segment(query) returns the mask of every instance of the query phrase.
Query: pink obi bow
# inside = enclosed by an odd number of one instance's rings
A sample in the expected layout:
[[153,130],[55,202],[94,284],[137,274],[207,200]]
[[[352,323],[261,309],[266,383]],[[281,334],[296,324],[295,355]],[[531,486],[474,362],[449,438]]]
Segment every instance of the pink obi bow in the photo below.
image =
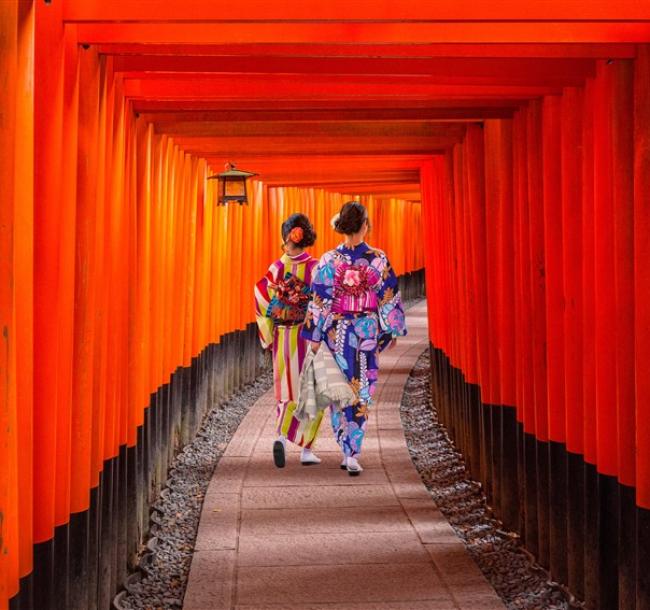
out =
[[378,278],[376,270],[368,266],[356,266],[345,263],[338,266],[335,273],[333,308],[334,313],[355,313],[377,309],[377,296],[372,287]]

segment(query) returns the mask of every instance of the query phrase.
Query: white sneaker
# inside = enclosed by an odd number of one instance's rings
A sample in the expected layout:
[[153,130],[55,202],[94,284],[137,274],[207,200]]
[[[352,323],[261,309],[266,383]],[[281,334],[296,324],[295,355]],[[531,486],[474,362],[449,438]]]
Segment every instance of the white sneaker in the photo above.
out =
[[347,457],[347,471],[350,476],[357,476],[364,470],[358,462],[356,458],[352,457]]
[[342,463],[340,464],[340,468],[343,470],[347,470],[348,457],[344,457]]
[[321,463],[321,459],[316,456],[309,448],[303,448],[301,454],[300,461],[302,465],[315,465]]

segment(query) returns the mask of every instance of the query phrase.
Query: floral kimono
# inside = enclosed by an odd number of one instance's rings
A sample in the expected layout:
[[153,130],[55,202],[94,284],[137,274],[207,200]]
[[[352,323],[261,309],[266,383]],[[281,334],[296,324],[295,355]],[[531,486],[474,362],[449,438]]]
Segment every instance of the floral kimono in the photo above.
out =
[[310,286],[312,279],[312,273],[317,261],[304,251],[302,254],[294,257],[285,254],[270,266],[268,272],[255,286],[256,317],[261,344],[265,349],[272,346],[273,360],[275,397],[277,401],[277,432],[291,441],[305,448],[310,448],[317,435],[322,418],[322,412],[315,420],[303,422],[293,416],[297,403],[299,387],[299,379],[307,347],[306,340],[300,337],[300,332],[310,298]]
[[354,457],[359,454],[365,433],[369,406],[372,400],[378,376],[378,353],[386,347],[392,339],[406,334],[405,318],[396,276],[384,252],[362,243],[352,249],[342,245],[324,254],[315,270],[312,283],[312,296],[301,336],[316,343],[324,340],[350,383],[356,398],[354,402],[341,410],[331,410],[332,424],[337,441],[346,457]]

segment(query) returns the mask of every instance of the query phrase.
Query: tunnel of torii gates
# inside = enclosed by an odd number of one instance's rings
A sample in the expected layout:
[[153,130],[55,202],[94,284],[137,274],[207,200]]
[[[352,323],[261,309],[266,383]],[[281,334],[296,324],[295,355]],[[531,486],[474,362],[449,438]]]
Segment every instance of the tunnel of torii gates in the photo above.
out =
[[[0,608],[108,608],[147,534],[149,507],[164,484],[170,459],[195,434],[207,409],[256,376],[264,366],[253,325],[252,286],[280,250],[280,223],[290,212],[302,210],[312,218],[319,234],[315,255],[338,243],[328,221],[343,201],[356,197],[369,207],[373,244],[387,250],[406,294],[416,295],[426,275],[434,398],[443,421],[505,526],[518,532],[537,560],[591,608],[650,609],[650,4],[645,1],[570,0],[393,2],[154,0],[102,2],[95,0],[1,0],[0,22]],[[216,206],[213,176],[228,160],[259,175],[250,183],[250,205]]]

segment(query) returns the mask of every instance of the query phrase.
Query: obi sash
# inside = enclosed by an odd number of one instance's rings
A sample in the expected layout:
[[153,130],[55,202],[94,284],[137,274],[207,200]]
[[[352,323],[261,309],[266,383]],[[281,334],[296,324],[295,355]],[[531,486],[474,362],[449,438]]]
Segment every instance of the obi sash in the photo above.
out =
[[303,323],[305,318],[310,295],[310,290],[303,280],[287,272],[284,277],[277,284],[273,286],[274,294],[269,303],[268,314],[275,326],[292,326]]
[[377,295],[374,291],[368,291],[360,295],[343,294],[335,296],[333,300],[332,311],[336,313],[360,313],[366,311],[376,311],[378,302]]

